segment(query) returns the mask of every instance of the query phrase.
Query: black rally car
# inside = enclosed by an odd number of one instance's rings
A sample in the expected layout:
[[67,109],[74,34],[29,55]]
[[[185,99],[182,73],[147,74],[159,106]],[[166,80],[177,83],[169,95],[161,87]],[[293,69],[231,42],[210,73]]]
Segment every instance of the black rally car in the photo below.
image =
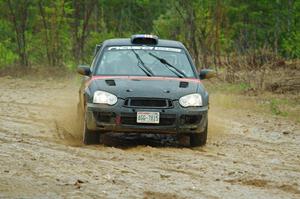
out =
[[212,73],[208,70],[202,70],[199,75],[189,53],[182,43],[175,41],[158,39],[158,36],[148,35],[134,35],[130,38],[105,40],[101,45],[96,45],[95,56],[91,66],[78,66],[78,72],[84,76],[82,84],[79,92],[79,112],[83,121],[83,142],[86,144],[94,144],[99,142],[100,134],[108,132],[155,133],[172,133],[178,135],[185,135],[190,136],[190,142],[191,146],[197,146],[204,145],[207,139],[208,111],[209,97],[200,80],[211,77]]

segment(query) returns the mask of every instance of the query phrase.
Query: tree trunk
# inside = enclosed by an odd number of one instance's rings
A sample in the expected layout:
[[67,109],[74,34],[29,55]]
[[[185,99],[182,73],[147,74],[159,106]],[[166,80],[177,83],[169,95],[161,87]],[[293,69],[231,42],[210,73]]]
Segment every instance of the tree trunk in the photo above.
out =
[[42,18],[42,20],[45,32],[45,39],[46,51],[48,63],[48,65],[51,65],[51,59],[52,61],[51,55],[49,51],[49,28],[48,26],[46,17],[44,9],[42,3],[42,1],[40,0],[38,3],[39,11]]
[[222,10],[221,1],[219,0],[217,0],[216,8],[215,25],[215,54],[217,58],[217,63],[215,65],[216,70],[218,69],[218,65],[221,65],[221,57],[220,59],[221,53],[220,36],[220,32],[222,17]]
[[[73,0],[75,11],[74,9],[73,38],[74,43],[73,47],[73,51],[76,63],[83,61],[84,56],[85,52],[85,48],[86,38],[88,37],[89,31],[88,25],[92,14],[95,10],[94,8],[95,0],[93,0],[87,3],[74,0],[74,2]],[[81,18],[83,21],[82,26],[80,26],[80,22]]]
[[27,23],[27,19],[29,2],[27,0],[21,1],[23,2],[18,2],[18,5],[12,5],[12,4],[11,0],[6,0],[9,9],[10,15],[10,19],[13,25],[14,25],[14,29],[16,34],[17,47],[17,51],[20,59],[20,64],[25,67],[28,68],[29,66],[27,50],[26,35]]

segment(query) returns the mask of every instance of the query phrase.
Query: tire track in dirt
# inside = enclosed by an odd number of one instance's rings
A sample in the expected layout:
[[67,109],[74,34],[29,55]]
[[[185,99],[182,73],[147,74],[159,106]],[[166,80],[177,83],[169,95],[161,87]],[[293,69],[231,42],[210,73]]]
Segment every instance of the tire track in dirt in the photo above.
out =
[[75,79],[55,81],[33,81],[18,79],[0,78],[0,99],[0,177],[0,198],[20,198],[24,197],[35,198],[67,198],[71,197],[102,198],[214,198],[299,198],[300,170],[300,147],[300,125],[286,121],[282,121],[279,127],[277,118],[267,118],[255,113],[250,117],[248,112],[225,109],[214,103],[213,96],[209,116],[209,131],[208,144],[204,147],[189,149],[179,144],[175,136],[124,134],[115,135],[109,134],[102,136],[102,144],[97,146],[82,146],[81,141],[81,135],[76,116],[76,109],[78,86]]

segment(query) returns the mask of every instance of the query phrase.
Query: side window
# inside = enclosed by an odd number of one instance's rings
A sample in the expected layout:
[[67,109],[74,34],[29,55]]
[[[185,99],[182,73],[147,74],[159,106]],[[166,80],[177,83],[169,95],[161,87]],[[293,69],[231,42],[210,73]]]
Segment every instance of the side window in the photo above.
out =
[[99,54],[100,49],[101,51],[102,44],[97,44],[94,51],[94,56],[90,69],[93,74],[93,72],[95,67],[95,63],[97,58]]
[[91,65],[90,69],[91,73],[93,73],[94,67],[94,65],[96,57],[94,57],[94,58]]
[[97,54],[100,49],[101,49],[102,45],[103,44],[97,44],[95,47],[94,52],[94,56],[95,58]]

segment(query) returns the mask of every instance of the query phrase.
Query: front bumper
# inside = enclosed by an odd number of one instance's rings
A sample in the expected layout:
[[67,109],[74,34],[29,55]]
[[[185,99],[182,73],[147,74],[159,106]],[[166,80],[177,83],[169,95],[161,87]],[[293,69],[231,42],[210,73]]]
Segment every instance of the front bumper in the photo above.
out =
[[[88,129],[97,131],[106,132],[125,132],[148,133],[170,133],[179,134],[200,133],[204,131],[206,127],[207,123],[207,118],[208,106],[200,107],[196,107],[184,108],[180,106],[178,101],[173,102],[174,106],[171,108],[131,108],[123,106],[124,102],[119,100],[117,104],[113,106],[98,104],[88,103],[86,111],[86,124]],[[136,116],[138,111],[160,112],[160,120],[159,124],[142,124],[136,122]]]

